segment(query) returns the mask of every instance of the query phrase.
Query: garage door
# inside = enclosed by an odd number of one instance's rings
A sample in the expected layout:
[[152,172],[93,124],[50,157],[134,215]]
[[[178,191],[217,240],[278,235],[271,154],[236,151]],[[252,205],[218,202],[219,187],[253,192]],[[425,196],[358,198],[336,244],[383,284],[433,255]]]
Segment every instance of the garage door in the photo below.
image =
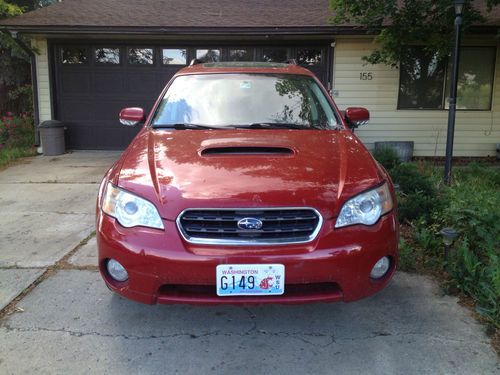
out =
[[66,43],[55,45],[55,112],[56,118],[64,122],[67,128],[66,141],[69,149],[101,149],[110,150],[124,149],[140,129],[125,127],[118,122],[118,113],[122,108],[131,106],[143,107],[148,113],[162,89],[172,76],[194,58],[204,61],[268,61],[281,62],[294,57],[300,65],[308,67],[326,84],[329,79],[330,58],[327,54],[328,49],[324,45],[292,46],[238,46],[234,47],[202,46],[170,46],[142,44],[121,44],[107,43],[97,44]]

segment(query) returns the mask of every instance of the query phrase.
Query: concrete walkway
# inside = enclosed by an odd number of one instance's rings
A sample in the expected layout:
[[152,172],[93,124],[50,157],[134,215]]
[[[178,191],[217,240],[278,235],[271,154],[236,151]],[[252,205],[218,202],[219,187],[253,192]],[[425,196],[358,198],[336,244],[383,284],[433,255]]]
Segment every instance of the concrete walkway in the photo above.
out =
[[0,314],[0,374],[37,373],[78,373],[245,374],[355,374],[364,373],[387,374],[493,374],[500,373],[500,364],[483,329],[453,297],[443,296],[434,282],[425,277],[399,273],[389,287],[377,295],[355,303],[318,304],[302,306],[266,306],[246,308],[233,307],[147,306],[125,300],[111,293],[103,284],[97,271],[94,229],[94,206],[99,180],[119,154],[106,152],[77,152],[59,157],[38,157],[0,172],[0,279],[0,308],[7,306]]

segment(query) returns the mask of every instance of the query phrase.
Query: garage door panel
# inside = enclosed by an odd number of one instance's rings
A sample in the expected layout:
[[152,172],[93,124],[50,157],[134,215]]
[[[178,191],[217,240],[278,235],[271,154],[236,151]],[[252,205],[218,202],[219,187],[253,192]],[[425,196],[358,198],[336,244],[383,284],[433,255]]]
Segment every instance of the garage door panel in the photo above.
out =
[[98,122],[102,121],[108,124],[119,124],[119,113],[124,107],[124,103],[117,101],[108,101],[104,100],[97,103],[94,103],[92,111],[93,111],[93,119]]
[[79,96],[86,95],[90,94],[90,88],[91,76],[90,72],[86,71],[80,71],[68,70],[63,72],[62,73],[61,80],[62,84],[61,86],[63,94],[67,95],[71,95],[71,94]]
[[111,70],[106,72],[96,72],[93,74],[92,85],[92,90],[95,94],[102,95],[115,96],[118,92],[123,92],[124,88],[124,79],[123,74],[117,71]]
[[146,94],[147,95],[154,95],[157,91],[157,77],[155,73],[137,72],[128,72],[125,87],[125,91],[129,96],[134,97],[142,97]]
[[69,124],[70,122],[81,123],[93,120],[94,102],[73,100],[71,102],[67,97],[64,102],[64,106],[61,107],[59,112],[60,114],[59,118],[62,119],[65,124]]

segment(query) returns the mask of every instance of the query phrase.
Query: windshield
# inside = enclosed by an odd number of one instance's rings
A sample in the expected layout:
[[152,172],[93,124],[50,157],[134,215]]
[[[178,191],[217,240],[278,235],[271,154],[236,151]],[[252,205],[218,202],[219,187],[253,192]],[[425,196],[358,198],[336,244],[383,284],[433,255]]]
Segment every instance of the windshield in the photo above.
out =
[[297,75],[239,74],[202,74],[177,77],[168,89],[161,102],[152,121],[152,127],[194,126],[215,128],[230,127],[279,127],[329,129],[337,127],[337,121],[333,110],[323,92],[312,77]]

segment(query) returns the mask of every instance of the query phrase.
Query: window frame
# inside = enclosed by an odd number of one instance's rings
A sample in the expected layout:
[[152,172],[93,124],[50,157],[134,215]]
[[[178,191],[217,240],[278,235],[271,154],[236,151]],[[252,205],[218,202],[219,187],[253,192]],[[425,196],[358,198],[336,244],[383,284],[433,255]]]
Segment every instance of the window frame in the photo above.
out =
[[[60,65],[65,67],[72,66],[87,66],[91,65],[92,57],[88,55],[91,49],[88,45],[84,44],[79,45],[77,44],[72,44],[70,45],[64,45],[59,47],[59,53]],[[84,57],[85,55],[85,61],[82,63],[64,63],[64,49],[83,49],[85,52]]]
[[[134,67],[147,68],[155,67],[157,64],[158,57],[156,56],[157,54],[158,46],[132,45],[127,45],[125,48],[126,65],[130,67]],[[152,50],[152,60],[153,58],[152,64],[135,64],[130,62],[129,58],[129,54],[131,49],[148,49]]]
[[[446,57],[444,77],[442,84],[443,89],[442,94],[442,108],[420,108],[402,107],[400,106],[401,92],[401,86],[402,74],[401,63],[399,68],[398,91],[397,106],[396,110],[407,111],[448,111],[446,105],[449,100],[449,94],[447,97],[446,85],[449,74],[452,74],[451,69],[449,69],[451,56],[447,58]],[[497,52],[497,46],[493,45],[483,45],[479,46],[471,45],[463,45],[459,48],[467,48],[488,49],[493,50],[492,73],[492,88],[490,93],[489,102],[490,104],[488,109],[464,109],[456,108],[457,111],[484,112],[491,112],[493,107],[493,96],[496,80],[495,74],[496,68]],[[408,47],[426,47],[423,45],[412,45]]]
[[[92,61],[95,66],[104,67],[120,67],[124,65],[123,53],[123,49],[121,46],[117,45],[94,45],[92,48]],[[118,49],[119,53],[119,62],[118,64],[110,63],[106,63],[98,62],[96,58],[96,51],[101,48]]]
[[[179,48],[173,47],[165,47],[161,46],[157,48],[159,48],[160,60],[160,66],[165,67],[176,67],[187,66],[190,64],[189,55],[189,48],[187,47],[177,47]],[[164,58],[163,51],[166,50],[182,50],[186,51],[186,58],[185,56],[186,62],[183,64],[165,64],[164,62]]]

